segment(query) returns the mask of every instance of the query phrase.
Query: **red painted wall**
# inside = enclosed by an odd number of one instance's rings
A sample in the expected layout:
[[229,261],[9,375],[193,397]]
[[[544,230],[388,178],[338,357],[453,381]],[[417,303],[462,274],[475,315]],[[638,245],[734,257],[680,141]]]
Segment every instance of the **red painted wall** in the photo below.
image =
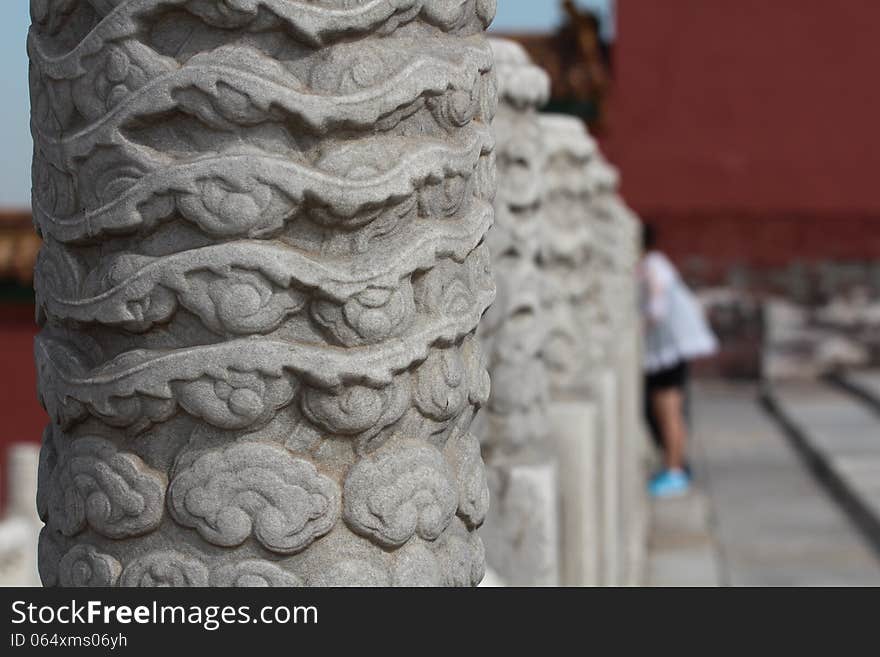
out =
[[40,441],[44,426],[47,422],[47,416],[37,401],[36,378],[33,356],[33,341],[38,329],[34,321],[34,309],[32,305],[4,304],[0,309],[0,361],[2,368],[0,375],[0,397],[3,401],[4,417],[0,427],[0,448],[10,442],[27,441]]
[[3,416],[0,425],[0,509],[6,497],[6,451],[9,444],[15,442],[39,442],[49,418],[37,401],[36,378],[33,356],[33,340],[37,330],[34,320],[34,306],[26,304],[5,303],[0,306],[0,391],[0,412]]
[[793,259],[880,258],[880,1],[869,0],[618,0],[618,41],[615,47],[615,80],[605,147],[623,173],[623,187],[627,200],[639,213],[656,218],[664,247],[679,258],[700,255],[719,267],[741,262],[758,266],[781,266]]

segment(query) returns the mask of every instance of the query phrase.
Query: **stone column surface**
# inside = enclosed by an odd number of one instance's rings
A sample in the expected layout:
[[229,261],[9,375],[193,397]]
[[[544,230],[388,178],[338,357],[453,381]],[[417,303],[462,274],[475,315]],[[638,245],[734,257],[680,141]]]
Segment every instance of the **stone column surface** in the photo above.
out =
[[645,492],[647,444],[643,420],[643,386],[641,336],[641,321],[638,311],[638,293],[636,267],[641,245],[639,220],[619,195],[619,173],[598,151],[590,164],[589,175],[594,187],[590,208],[590,216],[596,238],[596,262],[602,281],[600,292],[603,300],[593,307],[605,310],[605,316],[596,325],[604,327],[603,336],[598,342],[604,344],[602,358],[615,371],[619,381],[618,399],[619,407],[620,463],[619,490],[621,522],[619,528],[622,553],[618,573],[619,583],[631,585],[640,584],[647,539],[648,506]]
[[40,582],[37,566],[37,547],[38,537],[42,524],[38,516],[35,503],[39,454],[39,447],[31,443],[22,443],[11,444],[7,451],[8,459],[5,486],[7,492],[5,511],[0,522],[0,586],[39,586]]
[[560,551],[561,583],[566,586],[597,586],[601,583],[599,533],[601,514],[599,506],[598,485],[600,478],[600,456],[598,410],[597,405],[581,401],[558,401],[551,404],[550,425],[553,445],[558,457],[561,499],[560,532],[561,540]]
[[[546,174],[540,264],[546,280],[542,311],[548,327],[541,352],[550,380],[551,438],[562,466],[561,512],[563,584],[570,586],[590,586],[600,584],[599,568],[603,545],[602,523],[604,518],[602,502],[603,458],[607,437],[602,430],[606,423],[592,385],[594,374],[589,367],[592,344],[590,318],[583,316],[582,309],[597,302],[593,291],[595,279],[590,267],[592,237],[587,216],[587,206],[592,188],[586,174],[595,146],[581,121],[569,116],[543,114],[540,118],[546,161]],[[580,472],[572,472],[573,464],[582,464]]]
[[551,586],[559,584],[558,489],[556,465],[547,443],[549,380],[541,354],[544,338],[544,318],[540,307],[544,277],[538,266],[544,158],[537,111],[549,98],[549,76],[533,64],[522,47],[512,41],[490,39],[495,58],[500,103],[493,125],[496,134],[499,187],[496,202],[496,222],[487,238],[498,288],[498,297],[481,324],[479,333],[487,358],[493,385],[489,403],[478,419],[483,454],[488,466],[492,508],[483,531],[488,563],[506,584],[522,586]]
[[35,225],[45,240],[35,273],[40,334],[35,346],[41,400],[50,417],[41,452],[38,507],[45,524],[38,547],[42,581],[49,586],[476,585],[484,574],[484,549],[476,531],[487,515],[488,493],[479,444],[469,428],[477,409],[489,399],[489,380],[475,331],[495,292],[484,235],[493,221],[495,140],[489,127],[498,101],[491,52],[483,33],[494,15],[495,0],[33,0],[30,38]]

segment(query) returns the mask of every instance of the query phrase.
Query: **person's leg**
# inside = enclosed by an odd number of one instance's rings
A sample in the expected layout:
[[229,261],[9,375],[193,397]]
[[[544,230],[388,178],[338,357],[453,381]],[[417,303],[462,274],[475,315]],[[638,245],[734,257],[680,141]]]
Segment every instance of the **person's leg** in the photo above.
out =
[[645,419],[649,433],[656,447],[662,451],[664,448],[664,444],[661,432],[654,409],[653,398],[653,394],[655,387],[651,374],[644,377],[644,391],[643,398]]
[[652,400],[655,414],[659,425],[665,448],[664,454],[666,467],[671,470],[683,470],[685,463],[685,457],[687,437],[687,430],[683,413],[683,397],[682,390],[677,387],[668,387],[653,391]]

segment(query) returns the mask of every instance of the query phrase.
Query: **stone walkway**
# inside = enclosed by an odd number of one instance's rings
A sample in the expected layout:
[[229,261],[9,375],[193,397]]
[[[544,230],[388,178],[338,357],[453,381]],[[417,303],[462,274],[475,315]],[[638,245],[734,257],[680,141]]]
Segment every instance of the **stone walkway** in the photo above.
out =
[[880,370],[868,370],[866,371],[855,371],[838,377],[838,381],[842,388],[848,390],[851,394],[864,403],[876,414],[880,414]]
[[807,469],[778,426],[758,404],[757,389],[749,384],[702,383],[693,390],[694,440],[692,457],[697,477],[697,491],[685,499],[655,503],[647,578],[649,585],[712,586],[841,586],[880,585],[880,562],[847,517]]

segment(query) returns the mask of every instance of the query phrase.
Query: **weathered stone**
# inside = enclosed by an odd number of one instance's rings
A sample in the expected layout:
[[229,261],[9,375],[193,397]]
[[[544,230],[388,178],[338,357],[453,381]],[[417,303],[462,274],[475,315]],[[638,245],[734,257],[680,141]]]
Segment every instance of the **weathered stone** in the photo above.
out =
[[8,516],[20,517],[35,525],[41,524],[37,512],[35,501],[35,495],[37,488],[37,478],[39,459],[39,448],[36,444],[20,442],[11,444],[7,449],[7,466],[8,478],[6,512]]
[[618,498],[617,549],[619,553],[606,573],[606,581],[613,584],[634,585],[642,582],[647,535],[648,509],[645,488],[647,445],[642,418],[643,393],[641,329],[636,268],[641,246],[641,223],[619,196],[619,174],[597,150],[588,167],[588,176],[593,185],[588,214],[595,237],[594,266],[599,284],[599,306],[606,309],[605,324],[596,321],[596,348],[592,353],[599,359],[589,365],[598,373],[606,367],[615,373],[618,410],[617,443],[613,447],[617,454],[618,470],[615,476],[617,490],[611,494]]
[[621,386],[619,395],[622,439],[621,506],[623,510],[623,557],[622,584],[629,586],[642,585],[645,575],[646,551],[650,510],[645,488],[649,455],[649,445],[642,416],[644,412],[641,336],[641,326],[637,322],[622,333],[621,344],[631,346],[620,352],[619,371],[621,375]]
[[40,586],[36,557],[39,532],[42,524],[37,514],[35,502],[39,456],[39,447],[31,443],[13,443],[7,450],[7,468],[8,480],[4,482],[6,490],[6,503],[3,517],[0,521],[0,586]]
[[558,457],[561,499],[560,530],[560,572],[561,582],[567,586],[598,586],[601,582],[599,541],[602,512],[599,506],[600,456],[598,413],[594,403],[573,400],[553,402],[550,406],[550,436]]
[[486,544],[488,564],[501,575],[503,583],[512,586],[535,586],[550,587],[559,585],[559,562],[558,471],[555,463],[548,459],[527,458],[524,462],[507,461],[499,465],[488,464],[488,476],[493,507],[481,532]]
[[[642,513],[633,489],[638,468],[634,466],[641,437],[637,385],[640,378],[635,272],[638,249],[638,223],[617,195],[618,174],[604,159],[581,121],[572,117],[552,115],[541,117],[547,152],[546,232],[543,241],[542,264],[553,284],[545,302],[552,329],[544,351],[552,382],[551,414],[572,415],[572,406],[581,408],[575,415],[597,414],[596,427],[583,426],[583,441],[595,440],[598,460],[595,480],[588,484],[567,476],[562,498],[566,584],[594,584],[590,568],[579,564],[600,563],[598,581],[609,586],[626,582],[630,568],[630,537],[635,531],[631,525]],[[563,461],[579,459],[577,440],[560,434],[555,440]],[[595,515],[598,519],[594,528],[581,525]],[[584,506],[598,510],[592,515],[582,513]],[[589,544],[584,544],[590,531],[596,532]],[[554,423],[557,432],[568,430]]]
[[229,0],[221,3],[204,0],[33,1],[30,38],[35,222],[45,241],[35,276],[41,332],[35,345],[41,399],[51,418],[41,453],[39,509],[46,524],[40,542],[41,576],[46,585],[121,586],[474,585],[483,577],[484,552],[476,531],[487,513],[488,493],[478,443],[468,427],[490,390],[475,329],[495,294],[484,235],[492,223],[495,171],[491,122],[497,101],[491,51],[482,33],[494,14],[495,0]]
[[[615,532],[612,538],[606,538],[605,580],[607,584],[632,585],[641,583],[647,533],[648,508],[645,493],[646,442],[642,419],[641,320],[638,313],[638,293],[636,267],[640,252],[640,222],[619,196],[619,174],[597,149],[588,166],[588,177],[592,185],[588,216],[594,237],[592,265],[597,286],[598,300],[593,306],[603,309],[601,315],[591,317],[594,330],[593,360],[589,365],[594,372],[593,385],[605,390],[601,396],[606,399],[612,393],[616,399],[616,417],[616,441],[609,443],[607,449],[616,455],[612,458],[606,453],[605,461],[608,468],[616,461],[613,481],[605,480],[605,506],[616,520],[606,524],[605,532]],[[600,385],[604,372],[612,372],[616,383]]]
[[549,392],[549,381],[541,356],[545,327],[540,305],[545,280],[537,264],[542,217],[543,151],[537,108],[546,103],[549,93],[549,79],[544,71],[532,64],[522,47],[511,41],[490,39],[496,62],[500,103],[493,125],[497,141],[499,187],[495,205],[496,222],[487,238],[498,289],[497,297],[480,326],[480,337],[487,355],[492,383],[490,401],[481,418],[488,426],[482,439],[485,452],[516,454],[526,447],[542,440],[546,435],[546,408]]
[[[597,275],[591,268],[592,236],[587,215],[587,207],[592,189],[586,170],[596,149],[581,121],[573,117],[558,115],[541,115],[540,120],[546,157],[545,172],[544,221],[542,226],[540,264],[547,281],[543,301],[543,312],[548,326],[542,354],[551,382],[551,403],[549,409],[554,444],[562,470],[560,507],[562,534],[561,556],[563,583],[568,586],[588,586],[602,583],[603,521],[606,517],[602,494],[604,469],[602,461],[607,439],[603,426],[604,417],[591,388],[595,322],[603,312],[596,291]],[[580,465],[579,472],[573,472],[574,463]]]
[[500,106],[493,123],[497,139],[499,189],[496,201],[496,223],[487,237],[498,287],[498,298],[480,326],[480,337],[487,355],[492,382],[490,401],[478,420],[483,451],[489,470],[494,511],[483,533],[488,561],[503,582],[515,585],[554,585],[558,583],[558,532],[556,471],[547,441],[549,380],[540,354],[545,338],[545,323],[541,308],[544,278],[538,266],[543,188],[543,145],[536,110],[549,99],[549,78],[543,70],[532,64],[522,47],[511,41],[491,39],[499,85]]

